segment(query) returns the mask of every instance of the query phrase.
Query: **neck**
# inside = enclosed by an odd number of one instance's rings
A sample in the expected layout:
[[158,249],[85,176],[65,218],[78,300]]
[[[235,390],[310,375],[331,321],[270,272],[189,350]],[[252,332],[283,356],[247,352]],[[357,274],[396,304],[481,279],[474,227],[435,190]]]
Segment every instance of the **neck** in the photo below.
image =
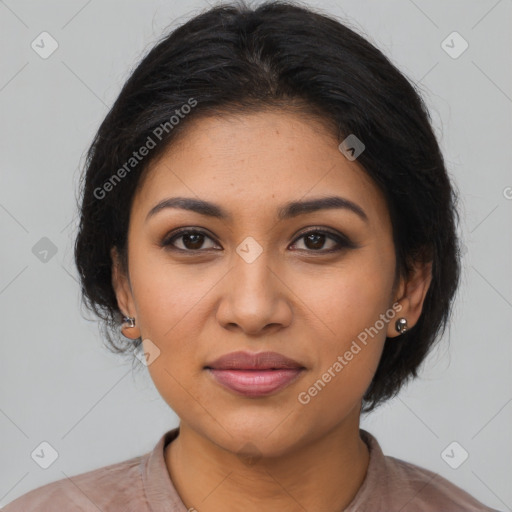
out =
[[342,511],[350,504],[363,482],[368,468],[369,456],[368,448],[359,435],[359,415],[356,422],[352,421],[338,426],[321,437],[291,450],[279,457],[264,457],[249,462],[240,458],[237,454],[227,451],[190,428],[186,423],[181,422],[179,435],[165,449],[166,464],[173,484],[187,508],[210,512],[230,510],[243,510],[249,512],[265,510],[279,510],[283,512],[306,511],[311,512]]

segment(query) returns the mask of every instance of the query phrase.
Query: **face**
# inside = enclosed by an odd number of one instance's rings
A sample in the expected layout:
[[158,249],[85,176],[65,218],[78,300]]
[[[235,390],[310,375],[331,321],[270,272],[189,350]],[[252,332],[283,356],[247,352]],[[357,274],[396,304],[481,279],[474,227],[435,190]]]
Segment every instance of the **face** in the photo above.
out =
[[[132,206],[128,237],[129,279],[117,272],[113,278],[121,311],[136,318],[137,330],[133,337],[143,336],[145,350],[158,356],[147,367],[161,396],[186,424],[209,440],[235,453],[249,441],[263,454],[279,455],[319,438],[335,428],[358,421],[361,400],[377,368],[387,334],[395,337],[394,322],[402,315],[391,308],[402,291],[401,283],[393,294],[395,256],[390,219],[383,195],[355,160],[350,162],[338,149],[338,142],[320,125],[291,113],[273,111],[232,117],[202,118],[189,125],[183,137],[149,168],[148,176],[140,185]],[[205,367],[220,356],[236,351],[258,352],[273,351],[297,361],[304,369],[282,389],[264,396],[246,396],[222,386]],[[216,204],[227,216],[223,218],[176,207],[163,208],[148,217],[149,212],[162,200],[178,197],[197,199]],[[337,195],[354,206],[292,211],[287,217],[277,217],[289,203],[310,201]]]

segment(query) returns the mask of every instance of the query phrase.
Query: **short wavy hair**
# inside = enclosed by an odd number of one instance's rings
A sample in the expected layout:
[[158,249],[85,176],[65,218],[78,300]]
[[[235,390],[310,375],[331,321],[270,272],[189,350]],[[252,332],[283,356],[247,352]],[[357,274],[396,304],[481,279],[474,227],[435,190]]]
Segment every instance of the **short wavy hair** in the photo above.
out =
[[[117,248],[123,270],[127,270],[127,233],[132,200],[146,169],[185,129],[192,120],[205,116],[254,112],[277,108],[301,113],[322,122],[340,142],[350,134],[356,135],[366,146],[357,160],[383,193],[390,213],[396,256],[395,280],[408,274],[414,261],[432,262],[432,278],[418,322],[404,334],[386,341],[377,370],[363,398],[362,412],[366,413],[398,393],[403,384],[414,377],[432,347],[444,332],[451,313],[460,275],[460,248],[456,230],[458,221],[457,198],[431,125],[431,119],[417,86],[403,75],[382,52],[346,24],[322,12],[292,2],[270,1],[253,8],[242,2],[207,9],[166,35],[149,50],[129,77],[90,145],[80,183],[79,228],[75,243],[75,262],[80,276],[82,302],[100,318],[107,347],[115,353],[127,354],[141,343],[141,339],[128,343],[119,332],[122,317],[112,284],[111,247]],[[153,132],[160,135],[160,143],[129,172],[129,176],[113,184],[112,179]],[[196,104],[172,129],[161,130],[193,98]]]

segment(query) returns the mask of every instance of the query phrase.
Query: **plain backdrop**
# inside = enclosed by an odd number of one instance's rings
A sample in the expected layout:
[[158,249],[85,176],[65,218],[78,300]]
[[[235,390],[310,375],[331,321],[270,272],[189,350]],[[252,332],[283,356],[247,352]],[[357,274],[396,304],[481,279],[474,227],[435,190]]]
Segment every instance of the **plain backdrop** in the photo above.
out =
[[[164,432],[178,425],[178,418],[159,395],[146,371],[138,373],[103,348],[97,322],[84,320],[73,257],[78,179],[87,147],[131,71],[162,34],[209,6],[206,1],[148,0],[96,0],[50,1],[0,0],[0,227],[1,231],[0,292],[1,343],[0,380],[0,506],[41,485],[148,452]],[[464,241],[463,277],[451,326],[424,365],[420,376],[394,399],[361,421],[361,426],[376,435],[385,453],[421,465],[449,479],[489,506],[501,510],[512,510],[512,386],[511,349],[512,307],[512,180],[511,165],[512,59],[512,1],[335,0],[308,3],[342,19],[382,50],[405,75],[419,86],[429,108],[447,166],[462,199],[460,233]],[[45,440],[58,452],[58,459],[44,470],[30,456]],[[59,44],[57,50],[45,60],[30,46],[45,31]],[[456,458],[467,452],[468,459],[454,470],[441,454],[454,441]],[[40,247],[50,250],[42,258]]]

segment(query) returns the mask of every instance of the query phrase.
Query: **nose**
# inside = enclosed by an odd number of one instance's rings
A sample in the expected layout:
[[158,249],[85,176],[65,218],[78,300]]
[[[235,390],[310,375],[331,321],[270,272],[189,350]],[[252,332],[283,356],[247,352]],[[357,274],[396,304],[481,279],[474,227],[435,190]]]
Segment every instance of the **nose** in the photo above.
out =
[[221,294],[219,306],[217,310],[217,320],[226,329],[234,331],[239,330],[249,336],[266,335],[284,328],[290,325],[293,317],[291,292],[285,281],[286,277],[280,267],[267,256],[268,252],[264,250],[254,261],[249,262],[236,255],[232,266],[223,280],[223,284],[219,290]]

